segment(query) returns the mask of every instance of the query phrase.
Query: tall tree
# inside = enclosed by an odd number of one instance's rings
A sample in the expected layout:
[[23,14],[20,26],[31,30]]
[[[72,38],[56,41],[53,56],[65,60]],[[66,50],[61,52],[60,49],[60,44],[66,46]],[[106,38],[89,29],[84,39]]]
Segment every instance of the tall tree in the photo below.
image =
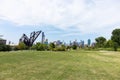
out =
[[111,40],[113,40],[113,42],[114,42],[119,45],[117,46],[120,46],[120,29],[114,29],[112,32]]
[[106,40],[105,46],[106,48],[110,48],[113,47],[114,44],[112,40],[108,40],[107,42]]
[[101,36],[102,37],[99,37],[95,39],[96,41],[97,48],[98,47],[104,47],[106,40],[106,38],[105,38]]
[[17,47],[19,50],[24,50],[29,48],[22,42],[20,42]]
[[50,43],[49,46],[50,50],[52,50],[56,47],[54,43]]

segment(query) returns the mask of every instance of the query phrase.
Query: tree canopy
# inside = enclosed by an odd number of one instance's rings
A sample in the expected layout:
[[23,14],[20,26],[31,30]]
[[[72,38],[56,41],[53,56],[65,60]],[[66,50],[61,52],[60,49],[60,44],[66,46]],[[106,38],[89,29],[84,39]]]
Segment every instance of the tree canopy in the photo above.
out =
[[112,40],[114,41],[112,42],[116,42],[118,45],[119,47],[120,45],[120,29],[116,29],[112,31],[111,41]]
[[99,37],[95,39],[96,41],[97,48],[98,47],[103,47],[106,41],[106,38],[105,38],[101,36],[102,37]]

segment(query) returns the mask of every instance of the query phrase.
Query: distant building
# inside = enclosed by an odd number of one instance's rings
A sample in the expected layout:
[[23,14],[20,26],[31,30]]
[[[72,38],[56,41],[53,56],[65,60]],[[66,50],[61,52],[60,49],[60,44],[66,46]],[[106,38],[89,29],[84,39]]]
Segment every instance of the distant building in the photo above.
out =
[[59,40],[57,40],[56,43],[56,45],[62,45],[62,42]]
[[69,45],[72,46],[72,42],[70,41]]
[[43,44],[45,41],[45,35],[43,31],[42,34],[42,38],[41,43]]
[[44,44],[48,45],[48,40],[47,38],[44,42]]
[[6,45],[6,40],[1,38],[0,39],[0,44],[2,44]]
[[91,44],[91,40],[89,38],[88,40],[88,46],[92,45]]
[[95,47],[96,43],[94,41],[91,46],[94,47]]
[[56,41],[53,42],[53,43],[58,46],[62,45],[64,43],[59,40]]
[[81,47],[84,48],[84,42],[85,41],[81,40]]

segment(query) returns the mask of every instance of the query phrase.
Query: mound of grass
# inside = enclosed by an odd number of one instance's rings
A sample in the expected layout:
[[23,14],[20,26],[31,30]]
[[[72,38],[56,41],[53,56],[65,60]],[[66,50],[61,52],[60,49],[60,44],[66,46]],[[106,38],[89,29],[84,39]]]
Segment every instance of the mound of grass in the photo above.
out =
[[80,50],[82,51],[73,51],[61,52],[43,51],[24,51],[0,52],[0,80],[119,80],[120,78],[120,53],[118,52],[112,52],[108,51],[104,52],[94,51],[86,51]]

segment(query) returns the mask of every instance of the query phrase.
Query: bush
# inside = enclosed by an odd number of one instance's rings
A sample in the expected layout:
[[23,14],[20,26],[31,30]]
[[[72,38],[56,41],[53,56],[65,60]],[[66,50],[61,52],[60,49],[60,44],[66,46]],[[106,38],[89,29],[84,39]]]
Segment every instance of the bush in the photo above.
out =
[[55,47],[53,51],[65,51],[66,49],[62,47],[56,47],[56,49]]
[[30,50],[36,50],[36,45],[32,45],[34,46],[30,47]]
[[114,44],[112,40],[109,40],[105,42],[105,46],[103,47],[108,48],[112,48]]
[[12,49],[10,45],[6,45],[6,51],[11,51]]
[[11,46],[7,45],[0,45],[0,51],[11,51]]
[[21,42],[17,45],[19,46],[16,46],[16,49],[19,50],[27,50],[28,49],[28,45],[27,47],[23,42]]
[[104,47],[106,40],[107,39],[101,36],[95,39],[96,43],[96,46],[99,48]]
[[19,45],[15,46],[14,45],[13,50],[18,51],[16,50],[20,50],[18,46]]
[[49,47],[50,50],[54,50],[55,46],[56,47],[54,43],[50,43],[49,46]]
[[69,50],[71,49],[71,46],[67,46],[66,49]]
[[75,46],[74,44],[72,47],[73,50],[76,50],[77,48],[76,44]]
[[35,43],[37,44],[32,47],[34,48],[38,51],[43,51],[48,50],[48,46],[46,44],[42,44],[38,42],[39,43]]
[[115,41],[113,47],[115,52],[116,50],[117,52],[118,46],[118,45]]
[[40,43],[36,43],[35,47],[37,51],[43,51],[44,49],[43,45]]

